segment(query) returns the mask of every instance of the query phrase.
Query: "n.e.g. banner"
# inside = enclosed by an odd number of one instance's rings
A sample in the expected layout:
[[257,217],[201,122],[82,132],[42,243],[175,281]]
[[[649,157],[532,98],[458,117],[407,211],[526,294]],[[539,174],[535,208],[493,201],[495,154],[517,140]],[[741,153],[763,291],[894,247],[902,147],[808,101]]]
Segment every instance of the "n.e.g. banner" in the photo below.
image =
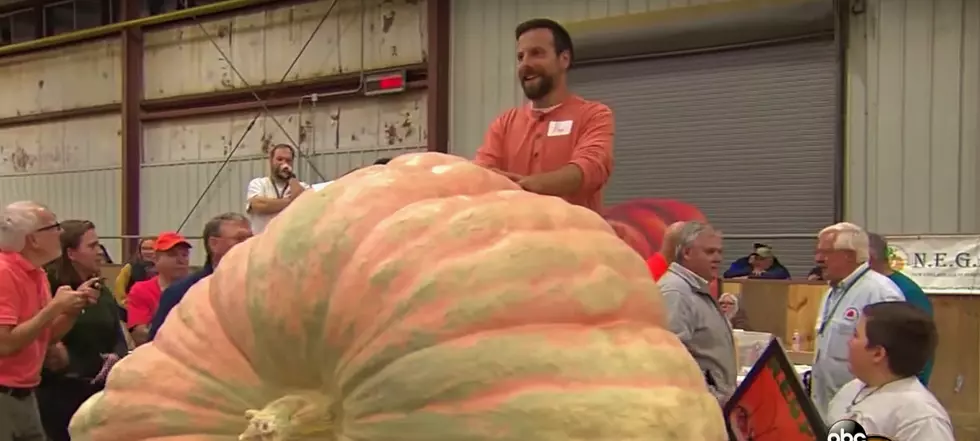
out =
[[918,283],[927,294],[980,294],[980,236],[903,236],[901,237],[889,237],[889,260],[893,270],[902,272]]

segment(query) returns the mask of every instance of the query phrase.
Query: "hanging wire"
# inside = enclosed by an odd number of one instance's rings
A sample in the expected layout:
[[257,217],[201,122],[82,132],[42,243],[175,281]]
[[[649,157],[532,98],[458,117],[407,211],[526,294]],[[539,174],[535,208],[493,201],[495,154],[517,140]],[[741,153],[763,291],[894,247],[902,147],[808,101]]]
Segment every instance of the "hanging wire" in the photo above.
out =
[[[210,42],[219,52],[225,61],[256,100],[263,108],[253,117],[236,143],[226,156],[224,160],[181,223],[177,229],[179,233],[193,215],[217,180],[224,169],[231,160],[257,122],[258,118],[264,114],[272,119],[286,137],[290,143],[297,146],[295,150],[309,165],[312,171],[317,174],[322,181],[328,180],[319,171],[309,157],[302,153],[298,145],[272,113],[262,98],[252,89],[250,85],[217,43],[214,38],[207,30],[196,15],[192,15],[191,18]],[[281,77],[279,84],[285,83],[289,75],[340,0],[334,0],[323,15],[307,40]],[[181,0],[185,9],[189,8],[188,0]],[[363,65],[362,68],[362,80],[363,84]]]
[[262,112],[258,112],[252,119],[236,143],[225,158],[211,179],[177,229],[178,234],[183,229],[201,203],[208,192],[215,183],[223,170],[231,160],[236,152],[243,143],[246,137],[262,114]]
[[[218,43],[214,37],[205,27],[196,15],[190,16],[208,40],[219,53],[242,84],[252,95],[262,108],[265,115],[271,119],[282,132],[292,146],[297,146],[296,150],[300,157],[306,160],[315,174],[324,182],[328,179],[320,172],[309,158],[298,148],[298,144],[275,116],[271,112],[264,100],[259,96]],[[332,12],[337,5],[339,0],[333,0],[313,31],[280,80],[279,84],[284,83],[290,73]],[[187,9],[189,0],[181,0]]]

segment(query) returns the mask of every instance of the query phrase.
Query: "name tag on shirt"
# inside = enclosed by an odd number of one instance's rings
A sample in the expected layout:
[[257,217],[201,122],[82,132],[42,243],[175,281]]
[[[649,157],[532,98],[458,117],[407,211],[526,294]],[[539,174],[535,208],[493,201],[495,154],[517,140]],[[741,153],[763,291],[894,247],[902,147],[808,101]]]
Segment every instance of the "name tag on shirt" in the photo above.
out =
[[567,120],[565,121],[551,121],[549,124],[547,136],[551,137],[556,136],[566,136],[570,134],[572,130],[573,124],[573,120]]

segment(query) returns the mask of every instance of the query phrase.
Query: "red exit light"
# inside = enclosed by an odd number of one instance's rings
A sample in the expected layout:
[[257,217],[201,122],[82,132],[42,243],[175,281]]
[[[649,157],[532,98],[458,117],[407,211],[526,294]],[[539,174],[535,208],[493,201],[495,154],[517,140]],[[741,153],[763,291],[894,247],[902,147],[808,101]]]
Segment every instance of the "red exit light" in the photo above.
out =
[[364,96],[371,96],[400,93],[406,90],[406,79],[404,71],[386,72],[369,75],[365,78],[365,85]]
[[400,89],[404,87],[404,79],[400,76],[393,76],[379,79],[379,88],[383,90]]

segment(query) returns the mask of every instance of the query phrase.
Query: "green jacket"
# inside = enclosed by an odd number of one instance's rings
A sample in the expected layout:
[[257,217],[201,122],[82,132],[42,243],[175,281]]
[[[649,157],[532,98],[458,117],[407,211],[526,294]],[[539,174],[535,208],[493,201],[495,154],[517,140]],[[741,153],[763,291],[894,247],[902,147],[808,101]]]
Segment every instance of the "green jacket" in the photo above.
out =
[[[116,353],[121,356],[126,354],[125,340],[122,338],[117,304],[108,284],[103,283],[97,303],[84,309],[69,332],[61,340],[69,355],[69,365],[66,370],[57,372],[43,371],[42,376],[59,375],[71,375],[91,379],[98,374],[103,364],[101,354]],[[53,271],[48,271],[48,277],[53,295],[62,284]]]

